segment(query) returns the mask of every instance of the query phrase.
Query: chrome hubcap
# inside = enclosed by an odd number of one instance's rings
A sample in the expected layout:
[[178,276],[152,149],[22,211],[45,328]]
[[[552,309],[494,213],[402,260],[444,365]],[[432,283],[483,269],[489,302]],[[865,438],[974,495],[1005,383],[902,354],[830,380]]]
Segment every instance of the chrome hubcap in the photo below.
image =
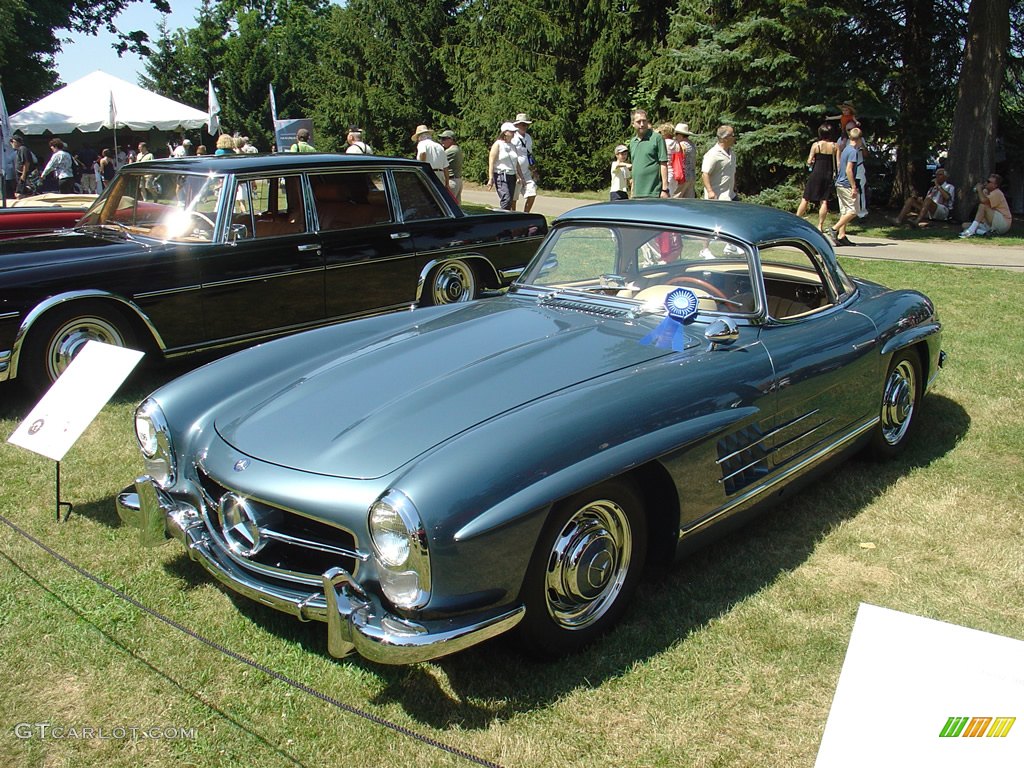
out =
[[628,519],[623,509],[612,500],[593,501],[576,512],[560,532],[549,555],[545,581],[546,602],[550,616],[563,628],[572,630],[585,628],[601,618],[613,604],[622,587],[628,572],[632,550],[631,532]]
[[121,347],[126,346],[122,333],[116,326],[103,318],[95,317],[79,317],[67,321],[54,333],[47,354],[47,372],[51,380],[55,380],[67,367],[88,341],[93,340]]
[[459,260],[446,264],[439,269],[434,279],[432,291],[434,305],[455,303],[468,301],[472,298],[475,288],[475,281],[471,268]]
[[885,386],[881,410],[881,424],[882,434],[888,445],[896,445],[903,439],[912,421],[917,391],[915,369],[909,360],[902,360],[891,372]]

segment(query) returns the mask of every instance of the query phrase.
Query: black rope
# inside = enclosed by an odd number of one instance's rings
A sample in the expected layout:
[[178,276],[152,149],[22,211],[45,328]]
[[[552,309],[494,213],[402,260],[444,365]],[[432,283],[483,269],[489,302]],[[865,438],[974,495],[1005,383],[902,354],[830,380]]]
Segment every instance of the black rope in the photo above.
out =
[[0,513],[0,521],[18,534],[85,578],[153,617],[215,650],[286,684],[350,714],[364,719],[402,735],[487,768],[503,768],[499,764],[477,756],[374,714],[345,703],[270,668],[196,632],[173,619],[158,612],[71,561],[5,517]]

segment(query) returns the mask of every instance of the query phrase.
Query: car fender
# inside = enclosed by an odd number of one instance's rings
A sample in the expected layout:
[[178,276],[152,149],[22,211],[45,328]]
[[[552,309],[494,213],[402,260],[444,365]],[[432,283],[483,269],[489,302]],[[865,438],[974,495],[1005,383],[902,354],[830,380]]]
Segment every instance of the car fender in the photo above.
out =
[[164,342],[154,325],[145,313],[133,302],[121,296],[105,291],[96,289],[70,291],[50,296],[36,304],[23,318],[12,346],[11,365],[11,379],[17,376],[19,357],[25,341],[33,326],[48,312],[58,307],[63,307],[73,302],[95,300],[113,303],[129,312],[148,332],[159,350],[164,350]]

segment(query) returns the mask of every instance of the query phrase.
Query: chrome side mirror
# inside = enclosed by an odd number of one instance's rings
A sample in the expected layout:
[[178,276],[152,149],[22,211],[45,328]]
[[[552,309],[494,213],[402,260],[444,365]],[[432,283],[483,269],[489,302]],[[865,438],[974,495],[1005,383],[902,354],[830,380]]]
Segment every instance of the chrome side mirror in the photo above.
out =
[[735,320],[729,317],[723,317],[715,320],[710,324],[704,334],[706,339],[713,345],[719,345],[730,344],[736,341],[739,336],[739,330]]
[[240,240],[249,239],[248,227],[244,224],[231,224],[229,228],[228,238],[229,242],[234,242]]

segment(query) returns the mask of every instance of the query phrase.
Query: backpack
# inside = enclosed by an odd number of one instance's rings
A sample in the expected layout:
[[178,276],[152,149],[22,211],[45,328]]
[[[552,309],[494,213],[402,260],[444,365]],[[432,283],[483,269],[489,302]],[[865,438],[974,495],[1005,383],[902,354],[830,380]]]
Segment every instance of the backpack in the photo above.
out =
[[685,152],[681,151],[672,154],[672,168],[674,177],[677,183],[682,183],[686,181],[685,174]]

